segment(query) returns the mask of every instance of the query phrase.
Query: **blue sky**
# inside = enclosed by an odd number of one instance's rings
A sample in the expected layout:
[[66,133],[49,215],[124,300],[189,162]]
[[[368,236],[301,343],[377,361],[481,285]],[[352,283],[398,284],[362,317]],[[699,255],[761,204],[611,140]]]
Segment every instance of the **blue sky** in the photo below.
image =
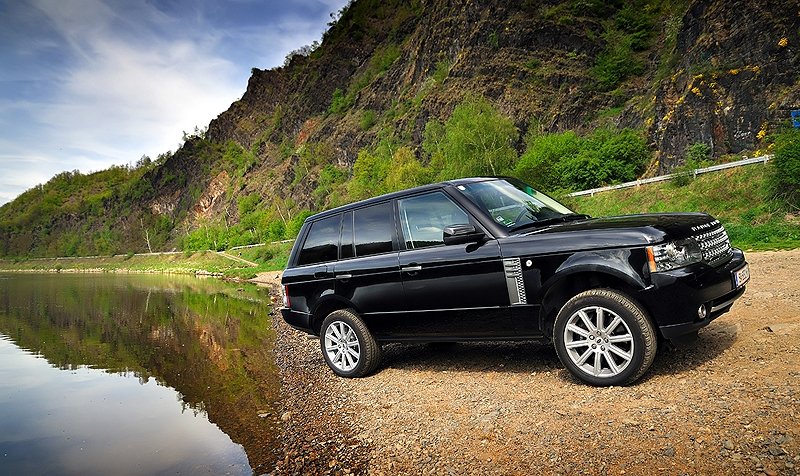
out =
[[332,14],[345,6],[347,0],[157,0],[0,0],[0,205],[62,171],[76,169],[86,173],[135,162],[143,155],[155,156],[178,147],[183,131],[192,132],[196,126],[202,128],[244,93],[252,66],[265,69],[281,65],[287,52],[321,39]]

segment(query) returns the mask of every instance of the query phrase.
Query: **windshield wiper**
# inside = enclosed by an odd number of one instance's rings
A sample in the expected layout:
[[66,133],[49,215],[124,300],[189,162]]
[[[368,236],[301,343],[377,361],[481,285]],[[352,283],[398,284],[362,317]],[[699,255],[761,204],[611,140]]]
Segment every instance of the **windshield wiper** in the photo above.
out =
[[538,227],[550,225],[556,223],[586,219],[590,218],[590,216],[585,214],[578,214],[573,213],[549,218],[543,220],[535,221],[521,225],[512,229],[511,231],[516,231],[523,228],[532,227]]

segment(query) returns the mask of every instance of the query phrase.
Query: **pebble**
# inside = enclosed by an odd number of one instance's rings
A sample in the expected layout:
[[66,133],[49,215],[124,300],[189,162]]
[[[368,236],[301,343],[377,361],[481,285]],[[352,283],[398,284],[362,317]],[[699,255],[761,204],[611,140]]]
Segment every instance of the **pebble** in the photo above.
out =
[[729,440],[725,440],[723,443],[723,447],[728,450],[733,450],[734,448],[734,447],[733,443]]

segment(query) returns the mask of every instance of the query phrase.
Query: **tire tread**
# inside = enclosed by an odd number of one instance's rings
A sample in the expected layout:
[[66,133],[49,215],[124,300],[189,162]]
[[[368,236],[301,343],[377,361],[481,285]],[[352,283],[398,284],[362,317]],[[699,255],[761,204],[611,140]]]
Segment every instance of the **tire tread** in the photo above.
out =
[[[366,376],[375,371],[380,364],[382,355],[381,348],[361,318],[353,309],[346,308],[331,312],[325,319],[320,329],[320,347],[323,354],[323,358],[332,370],[339,376],[351,378],[357,378]],[[345,322],[349,325],[362,337],[361,348],[361,358],[364,363],[362,367],[357,366],[352,373],[344,375],[328,363],[324,347],[324,333],[330,322],[335,320],[340,320]]]
[[[562,310],[572,303],[587,298],[598,298],[611,300],[626,309],[635,320],[640,331],[643,342],[644,352],[643,357],[638,367],[633,373],[619,384],[626,385],[633,383],[644,375],[654,361],[657,349],[657,335],[653,325],[646,313],[634,300],[624,293],[613,289],[605,288],[597,288],[581,292],[570,299],[562,306]],[[610,385],[608,384],[591,381],[578,377],[594,385]],[[559,356],[564,361],[557,344],[556,349]],[[562,318],[560,310],[556,321]]]

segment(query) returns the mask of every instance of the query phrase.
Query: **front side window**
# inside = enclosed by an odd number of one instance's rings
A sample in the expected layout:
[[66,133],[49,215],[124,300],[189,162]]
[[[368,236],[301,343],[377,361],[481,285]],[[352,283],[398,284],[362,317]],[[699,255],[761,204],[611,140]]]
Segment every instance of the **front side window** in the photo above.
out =
[[301,250],[297,265],[305,265],[333,261],[337,259],[338,244],[339,240],[341,215],[336,215],[312,223],[311,227]]
[[355,210],[354,215],[354,239],[356,256],[360,257],[393,251],[394,247],[394,226],[393,209],[391,201]]
[[398,200],[401,225],[407,249],[413,249],[439,245],[443,244],[443,231],[446,226],[470,223],[468,215],[442,192],[437,192],[429,194]]
[[456,186],[466,197],[485,212],[492,220],[508,229],[514,229],[569,215],[575,215],[572,211],[555,200],[524,183],[514,180],[499,179],[490,181],[468,183]]

